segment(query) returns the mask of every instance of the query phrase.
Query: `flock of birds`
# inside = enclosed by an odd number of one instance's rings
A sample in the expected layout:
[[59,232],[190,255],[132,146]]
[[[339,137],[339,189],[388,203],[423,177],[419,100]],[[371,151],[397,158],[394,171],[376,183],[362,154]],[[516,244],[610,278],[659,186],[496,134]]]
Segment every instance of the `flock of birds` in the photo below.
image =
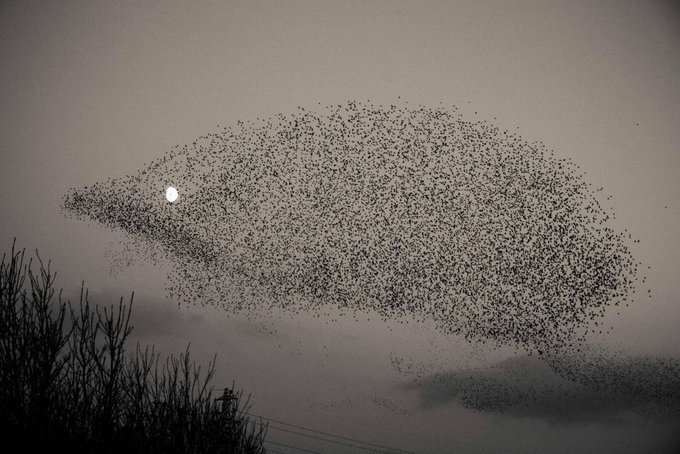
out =
[[[468,121],[455,109],[350,103],[308,111],[300,107],[296,113],[235,124],[176,148],[135,174],[67,192],[62,207],[72,215],[124,231],[131,240],[129,247],[155,261],[171,260],[178,265],[168,281],[169,297],[182,302],[222,305],[229,311],[257,314],[275,307],[320,314],[332,308],[352,314],[368,310],[400,321],[431,320],[446,333],[458,333],[472,341],[508,345],[539,354],[545,363],[539,378],[526,376],[536,365],[516,368],[503,364],[487,369],[416,375],[422,390],[451,396],[470,409],[535,413],[553,410],[561,413],[655,405],[680,410],[680,363],[670,359],[638,359],[583,351],[586,335],[606,333],[601,317],[609,306],[628,305],[635,291],[639,264],[629,251],[630,234],[612,229],[613,212],[602,207],[600,191],[587,182],[578,166],[538,144],[483,121]],[[167,187],[176,187],[179,197],[171,203],[164,197]],[[391,402],[376,401],[376,405],[396,409]],[[399,370],[405,367],[399,360],[392,365]]]
[[[350,312],[368,310],[399,320],[431,319],[445,332],[461,334],[470,340],[514,344],[531,351],[576,347],[589,332],[604,330],[600,320],[608,306],[628,305],[635,290],[638,266],[628,246],[630,235],[611,228],[612,212],[601,205],[598,192],[570,160],[557,157],[541,143],[531,142],[485,121],[467,121],[456,109],[369,104],[352,102],[311,111],[300,108],[294,113],[235,124],[174,149],[134,175],[102,182],[83,189],[71,189],[64,198],[63,208],[70,213],[127,232],[151,258],[173,260],[179,265],[168,286],[172,299],[221,305],[231,311],[258,312],[274,306],[323,312],[330,305]],[[163,197],[169,185],[178,189],[179,198],[171,203]]]

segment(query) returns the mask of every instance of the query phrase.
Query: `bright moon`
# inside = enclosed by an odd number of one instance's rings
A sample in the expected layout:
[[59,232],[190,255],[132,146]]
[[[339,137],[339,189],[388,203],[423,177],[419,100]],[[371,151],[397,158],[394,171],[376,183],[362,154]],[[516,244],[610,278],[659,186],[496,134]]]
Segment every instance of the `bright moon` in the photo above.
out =
[[174,202],[178,197],[178,192],[176,188],[172,187],[168,187],[166,190],[166,199],[170,202]]

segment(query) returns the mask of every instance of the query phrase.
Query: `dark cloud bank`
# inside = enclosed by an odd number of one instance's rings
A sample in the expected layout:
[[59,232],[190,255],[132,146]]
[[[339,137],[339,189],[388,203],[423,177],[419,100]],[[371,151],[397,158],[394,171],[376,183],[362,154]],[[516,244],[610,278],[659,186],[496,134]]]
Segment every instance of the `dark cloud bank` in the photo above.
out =
[[467,369],[436,373],[421,379],[415,379],[404,387],[419,392],[421,405],[426,408],[454,402],[473,410],[498,413],[519,417],[538,418],[556,424],[566,424],[592,421],[616,423],[650,418],[680,421],[680,361],[672,359],[605,356],[575,356],[547,359],[532,355],[512,357],[487,368]]

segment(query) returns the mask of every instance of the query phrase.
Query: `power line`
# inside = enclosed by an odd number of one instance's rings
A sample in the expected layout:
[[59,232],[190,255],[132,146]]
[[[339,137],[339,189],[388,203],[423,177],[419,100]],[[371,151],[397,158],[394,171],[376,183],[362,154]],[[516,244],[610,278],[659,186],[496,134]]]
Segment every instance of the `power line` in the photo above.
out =
[[[365,447],[361,446],[330,439],[295,431],[290,430],[275,426],[269,425],[268,428],[284,432],[302,436],[327,442],[342,445],[364,450],[371,451],[376,452],[370,448]],[[392,454],[392,452],[384,451],[380,451],[381,453],[388,454]],[[254,424],[262,424],[257,422]]]
[[[247,412],[248,411],[242,411],[243,414],[262,419],[279,424],[339,439],[358,443],[369,446],[375,447],[371,448],[364,446],[360,446],[331,439],[316,436],[286,429],[270,425],[267,427],[277,430],[293,434],[328,442],[373,452],[379,452],[385,454],[403,453],[406,454],[415,454],[414,452],[379,444],[364,441],[317,430],[303,426],[284,422],[279,420]],[[263,423],[254,422],[255,424],[264,425]],[[388,451],[384,451],[373,448],[380,448]],[[299,407],[290,406],[294,408],[299,409]],[[230,388],[223,388],[225,390]]]
[[[275,423],[304,430],[315,433],[344,440],[350,441],[366,445],[389,450],[390,453],[399,452],[409,454],[413,454],[412,452],[387,446],[355,439],[348,437],[337,435],[326,432],[320,431],[299,425],[288,423],[275,419],[249,413],[250,416],[256,417]],[[353,446],[362,449],[368,449],[368,448],[357,446]],[[336,442],[335,440],[327,440],[325,441]],[[311,436],[306,434],[300,434],[304,436]],[[312,437],[316,439],[320,437]],[[278,430],[284,430],[279,428]]]
[[378,448],[387,449],[393,452],[402,452],[408,454],[414,454],[410,451],[405,451],[402,449],[393,448],[390,446],[381,445],[376,443],[371,443],[367,441],[357,440],[356,438],[344,437],[341,435],[337,435],[330,433],[317,430],[295,424],[288,423],[264,416],[256,415],[249,413],[252,416],[287,426],[312,432],[330,437],[338,438],[342,440],[352,441],[356,443],[359,443],[370,446],[374,446]]
[[[327,414],[322,410],[309,407],[302,407],[288,404],[281,402],[277,400],[272,403],[277,406],[282,406],[305,412],[315,412]],[[362,425],[372,427],[378,430],[390,430],[390,427],[381,424],[377,424],[373,423],[363,422]],[[344,417],[334,414],[334,419],[339,419],[349,423],[356,423],[356,420],[350,418]],[[412,454],[414,453],[411,451],[405,451],[393,448],[389,448],[397,451]],[[229,388],[216,388],[216,391],[231,389]],[[310,430],[310,429],[304,428]]]
[[311,450],[299,447],[276,442],[269,440],[265,440],[265,443],[268,443],[284,447],[295,449],[300,451],[307,452],[315,454],[321,454],[317,451]]

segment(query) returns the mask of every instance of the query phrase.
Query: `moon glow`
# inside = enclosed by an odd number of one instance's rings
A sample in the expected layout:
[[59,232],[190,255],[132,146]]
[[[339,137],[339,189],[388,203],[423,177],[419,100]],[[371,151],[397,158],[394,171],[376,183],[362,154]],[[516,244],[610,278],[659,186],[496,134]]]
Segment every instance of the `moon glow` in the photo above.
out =
[[177,189],[171,186],[166,189],[166,191],[165,195],[168,202],[175,202],[178,198],[178,193]]

